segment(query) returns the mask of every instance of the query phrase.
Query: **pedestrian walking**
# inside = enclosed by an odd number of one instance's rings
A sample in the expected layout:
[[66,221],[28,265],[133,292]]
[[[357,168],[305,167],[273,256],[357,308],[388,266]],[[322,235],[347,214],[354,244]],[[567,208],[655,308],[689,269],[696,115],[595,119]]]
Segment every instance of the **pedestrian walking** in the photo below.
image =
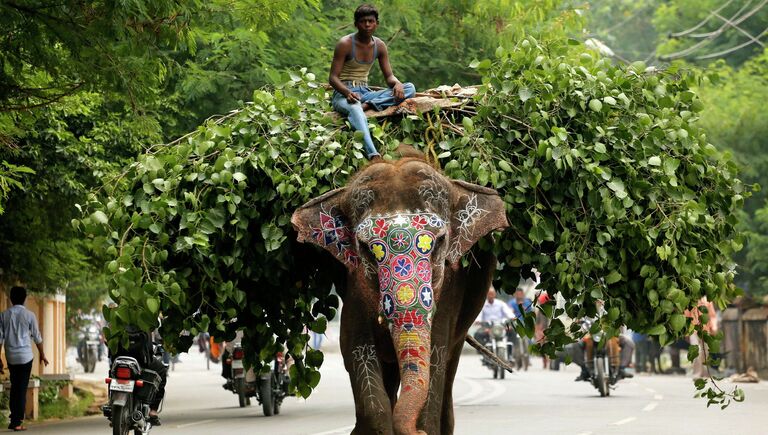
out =
[[[10,297],[13,306],[0,314],[0,351],[4,346],[10,377],[11,387],[9,405],[11,410],[9,429],[16,431],[23,431],[27,429],[23,424],[26,401],[26,394],[29,382],[34,357],[30,339],[34,340],[39,352],[40,362],[45,365],[49,365],[42,346],[42,339],[37,320],[34,314],[23,306],[28,292],[24,287],[16,286],[11,288]],[[0,374],[4,369],[0,360]]]

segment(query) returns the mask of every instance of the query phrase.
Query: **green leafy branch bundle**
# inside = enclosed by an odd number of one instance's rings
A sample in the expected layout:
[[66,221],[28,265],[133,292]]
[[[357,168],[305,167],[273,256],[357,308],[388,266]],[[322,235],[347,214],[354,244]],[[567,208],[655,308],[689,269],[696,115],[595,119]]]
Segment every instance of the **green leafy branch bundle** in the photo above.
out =
[[[401,142],[413,143],[438,159],[447,176],[495,187],[506,201],[511,227],[491,246],[500,258],[499,287],[510,291],[533,266],[543,274],[542,286],[553,296],[561,294],[565,305],[544,304],[541,308],[553,319],[539,350],[548,354],[581,334],[562,320],[597,316],[596,301],[602,301],[606,311],[596,326],[616,335],[621,325],[653,335],[666,344],[697,329],[685,314],[704,296],[721,307],[736,294],[730,257],[741,245],[734,227],[746,190],[736,177],[737,167],[711,145],[695,123],[702,106],[691,88],[699,78],[685,71],[648,69],[640,63],[619,67],[574,43],[543,45],[529,36],[512,50],[498,49],[496,59],[472,63],[484,80],[477,97],[460,108],[383,121],[372,128],[381,150],[392,151]],[[337,298],[330,291],[332,278],[340,266],[311,248],[297,244],[289,222],[292,211],[307,200],[341,185],[365,163],[359,137],[328,115],[328,94],[304,69],[276,89],[255,91],[252,102],[219,120],[209,122],[173,144],[149,150],[107,187],[106,195],[93,195],[78,226],[100,241],[115,281],[110,295],[119,305],[105,310],[112,346],[120,337],[121,327],[132,322],[146,328],[156,326],[159,313],[164,315],[162,334],[175,347],[184,348],[196,333],[210,330],[215,337],[229,338],[242,327],[253,363],[262,368],[283,347],[296,359],[292,383],[305,398],[318,383],[322,354],[306,347],[305,325],[319,333],[335,312]],[[722,403],[735,395],[711,390],[710,403]],[[533,331],[533,318],[525,317],[527,331]]]

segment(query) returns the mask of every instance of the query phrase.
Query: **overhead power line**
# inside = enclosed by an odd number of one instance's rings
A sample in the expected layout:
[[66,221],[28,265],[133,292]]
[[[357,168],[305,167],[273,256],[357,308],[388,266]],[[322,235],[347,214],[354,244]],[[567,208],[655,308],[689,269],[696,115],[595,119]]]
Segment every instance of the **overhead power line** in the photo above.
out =
[[[745,4],[729,19],[722,17],[718,12],[732,2],[729,0],[726,4],[708,14],[708,18],[705,21],[712,17],[717,17],[725,21],[717,30],[707,33],[705,39],[689,47],[674,53],[658,57],[662,60],[671,60],[685,57],[692,54],[713,41],[728,29],[732,27],[740,31],[748,36],[750,40],[736,47],[733,47],[719,52],[696,57],[696,59],[707,59],[731,53],[754,43],[758,43],[764,46],[758,39],[766,33],[762,33],[756,38],[737,26],[761,10],[768,2],[768,0],[764,0],[750,11],[740,16],[741,12],[752,3],[751,0]],[[670,35],[690,34],[691,32],[686,31],[676,33]],[[701,27],[697,25],[693,29]]]
[[668,35],[673,38],[683,37],[688,35],[693,32],[705,25],[712,17],[714,13],[719,13],[723,9],[733,2],[733,0],[728,0],[727,2],[714,11],[713,11],[703,20],[693,27],[683,31],[675,33]]
[[765,47],[765,44],[760,41],[759,38],[762,34],[756,38],[749,33],[745,30],[740,27],[735,23],[732,23],[725,18],[718,14],[716,14],[716,16],[732,26],[732,27],[736,29],[745,35],[749,38],[750,38],[751,42],[754,43],[761,45],[763,47]]
[[[763,46],[765,45],[761,42],[754,39],[751,40],[739,45],[726,50],[696,57],[697,60],[701,60],[713,58],[725,55],[736,51],[743,48],[756,42]],[[768,28],[767,28],[756,37],[760,38],[768,33]]]

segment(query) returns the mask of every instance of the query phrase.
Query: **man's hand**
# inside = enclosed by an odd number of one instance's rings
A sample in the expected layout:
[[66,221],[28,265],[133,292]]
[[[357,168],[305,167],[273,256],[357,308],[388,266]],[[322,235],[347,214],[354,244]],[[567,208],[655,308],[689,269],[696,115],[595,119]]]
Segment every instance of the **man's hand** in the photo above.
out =
[[396,99],[401,100],[405,99],[404,90],[404,86],[402,83],[398,83],[392,88],[393,90],[393,94]]
[[360,102],[361,97],[358,93],[354,92],[350,92],[346,97],[348,102],[351,104],[358,103]]
[[0,363],[0,374],[4,374],[4,368]]
[[45,356],[41,354],[40,357],[40,362],[45,366],[49,365],[49,362]]

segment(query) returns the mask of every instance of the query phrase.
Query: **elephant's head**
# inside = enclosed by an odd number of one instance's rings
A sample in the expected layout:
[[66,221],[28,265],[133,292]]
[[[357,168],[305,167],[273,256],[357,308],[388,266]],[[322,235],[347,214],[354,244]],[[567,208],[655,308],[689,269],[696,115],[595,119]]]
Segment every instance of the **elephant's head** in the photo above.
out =
[[298,232],[298,241],[310,241],[329,251],[346,266],[351,279],[348,291],[370,291],[377,299],[379,320],[388,322],[401,373],[401,392],[394,414],[395,425],[414,426],[425,400],[429,383],[430,351],[430,327],[435,307],[440,298],[446,267],[459,268],[461,258],[479,239],[490,232],[507,226],[504,204],[494,190],[464,182],[448,179],[419,157],[406,157],[395,161],[371,164],[352,178],[346,187],[331,191],[307,203],[294,213],[291,221]]

